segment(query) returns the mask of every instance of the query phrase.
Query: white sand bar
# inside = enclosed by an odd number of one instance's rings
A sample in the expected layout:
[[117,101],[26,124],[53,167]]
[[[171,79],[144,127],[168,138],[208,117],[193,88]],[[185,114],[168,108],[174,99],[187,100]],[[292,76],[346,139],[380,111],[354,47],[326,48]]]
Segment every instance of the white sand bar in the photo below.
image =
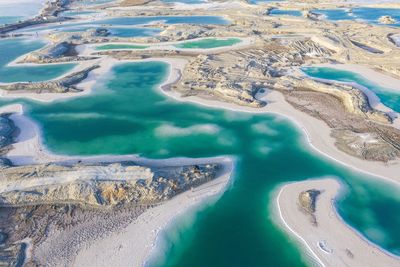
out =
[[[366,240],[358,233],[344,223],[337,213],[333,204],[336,197],[340,189],[340,185],[338,181],[332,178],[317,180],[310,180],[288,184],[281,188],[277,197],[276,202],[280,221],[285,227],[290,234],[296,236],[307,248],[320,265],[337,267],[344,266],[400,266],[400,258],[385,252]],[[322,192],[317,198],[316,203],[315,217],[317,222],[317,226],[311,223],[310,215],[305,213],[300,207],[299,198],[299,193],[312,189],[318,190]]]

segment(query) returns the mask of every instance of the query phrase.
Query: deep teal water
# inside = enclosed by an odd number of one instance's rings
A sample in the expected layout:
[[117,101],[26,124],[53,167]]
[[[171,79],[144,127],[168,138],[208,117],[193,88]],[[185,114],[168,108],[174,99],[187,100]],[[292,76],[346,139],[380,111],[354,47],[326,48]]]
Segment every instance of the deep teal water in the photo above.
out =
[[33,66],[8,66],[6,65],[18,57],[27,53],[38,49],[44,46],[44,43],[36,40],[18,39],[5,39],[0,41],[0,82],[22,82],[33,81],[33,82],[49,80],[57,77],[67,72],[73,68],[76,64],[64,64]]
[[[397,112],[400,112],[400,85],[399,83],[399,88],[388,89],[381,86],[369,80],[365,77],[349,71],[345,71],[331,68],[308,67],[306,68],[302,68],[303,72],[312,77],[317,78],[332,80],[343,82],[354,82],[362,86],[367,88],[376,94],[379,98],[383,104]],[[397,92],[396,89],[399,89]]]
[[400,214],[400,192],[399,188],[387,183],[348,169],[312,152],[299,131],[287,120],[279,116],[251,114],[208,108],[172,100],[159,93],[156,88],[167,72],[167,64],[157,62],[129,63],[114,67],[113,74],[105,77],[96,85],[92,94],[73,99],[44,104],[26,100],[0,101],[0,105],[15,102],[25,103],[28,113],[41,127],[45,144],[52,152],[74,155],[125,154],[139,154],[144,157],[154,158],[185,157],[207,157],[221,155],[236,156],[237,166],[232,185],[215,204],[202,208],[198,212],[192,211],[192,216],[182,218],[162,235],[163,248],[147,266],[305,266],[306,261],[297,243],[288,238],[273,222],[269,209],[272,200],[270,195],[281,183],[325,176],[337,176],[347,189],[338,202],[339,213],[350,224],[370,240],[392,252],[400,255]]

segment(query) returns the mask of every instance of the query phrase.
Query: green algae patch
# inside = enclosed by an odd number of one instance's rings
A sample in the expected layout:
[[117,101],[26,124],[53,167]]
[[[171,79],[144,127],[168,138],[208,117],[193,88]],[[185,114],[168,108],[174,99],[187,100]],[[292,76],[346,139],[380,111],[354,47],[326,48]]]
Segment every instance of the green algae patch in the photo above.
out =
[[145,49],[149,47],[150,46],[138,45],[133,45],[115,44],[107,44],[109,45],[104,45],[96,47],[96,50],[110,50],[127,49]]
[[175,45],[175,47],[179,48],[192,49],[208,49],[234,45],[241,42],[241,40],[237,38],[220,39],[216,39],[212,38],[214,39],[205,39],[197,41],[191,41]]

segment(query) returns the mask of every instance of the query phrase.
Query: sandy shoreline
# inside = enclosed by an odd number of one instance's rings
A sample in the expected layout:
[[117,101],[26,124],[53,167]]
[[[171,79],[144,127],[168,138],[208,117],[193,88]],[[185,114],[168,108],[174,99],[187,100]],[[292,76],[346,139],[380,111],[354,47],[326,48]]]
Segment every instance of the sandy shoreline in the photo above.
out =
[[[187,63],[187,60],[179,58],[151,58],[143,60],[116,60],[109,57],[105,57],[101,59],[100,67],[78,86],[83,90],[83,94],[88,94],[98,78],[107,73],[116,64],[158,61],[166,63],[170,65],[169,73],[166,78],[158,87],[162,93],[178,101],[189,102],[215,108],[232,110],[241,112],[275,114],[283,116],[289,119],[300,129],[305,133],[308,142],[314,150],[333,160],[346,166],[362,172],[374,175],[393,182],[400,183],[400,178],[398,174],[400,171],[400,160],[392,161],[388,163],[376,162],[369,161],[367,165],[365,160],[359,159],[349,155],[337,149],[335,145],[335,140],[330,136],[331,130],[324,122],[299,111],[286,102],[282,94],[275,91],[268,92],[255,96],[269,104],[262,108],[255,108],[240,106],[235,104],[202,98],[197,96],[183,97],[177,92],[169,90],[169,86],[179,80],[183,69]],[[34,99],[48,102],[57,99],[61,94],[52,94],[50,95],[40,94]],[[73,93],[66,93],[65,98],[70,97],[75,97],[80,95]],[[32,154],[31,150],[25,150],[18,153],[24,155],[24,153]],[[11,152],[10,156],[15,155],[17,149]],[[21,164],[16,161],[12,161],[16,164]],[[24,96],[31,97],[32,94]],[[40,136],[40,133],[35,134]],[[37,150],[34,154],[37,154]]]
[[159,206],[150,209],[143,213],[132,223],[124,229],[113,234],[105,239],[97,240],[79,252],[72,266],[142,266],[152,253],[156,253],[157,248],[158,238],[161,238],[159,234],[168,224],[173,223],[174,219],[181,216],[190,209],[191,210],[201,208],[204,204],[216,201],[222,194],[229,184],[231,171],[233,166],[230,163],[223,175],[212,181],[198,187],[193,190],[182,193]]
[[[179,80],[183,69],[187,65],[187,60],[176,58],[151,58],[144,60],[116,60],[109,57],[102,57],[99,61],[101,67],[90,74],[88,79],[79,84],[79,88],[85,89],[82,93],[52,94],[26,94],[16,95],[49,102],[66,97],[76,97],[83,94],[89,94],[98,79],[109,72],[116,64],[157,61],[164,62],[170,65],[168,74],[164,81],[159,85],[159,90],[166,95],[180,101],[189,102],[215,108],[254,113],[276,114],[288,118],[300,129],[304,132],[309,144],[319,153],[342,164],[360,171],[378,176],[387,180],[399,183],[400,160],[386,164],[375,162],[369,162],[349,156],[335,147],[334,140],[330,135],[330,128],[323,122],[297,110],[287,103],[279,92],[273,91],[258,95],[257,97],[267,102],[267,106],[259,109],[244,107],[229,103],[214,100],[210,100],[194,96],[182,98],[179,93],[170,90],[169,86]],[[53,154],[45,149],[41,142],[40,128],[31,120],[23,115],[23,106],[14,106],[9,109],[17,113],[11,116],[21,131],[18,141],[7,156],[13,163],[18,165],[22,164],[43,163],[53,161],[76,161],[81,158]],[[120,263],[133,261],[131,252],[137,248],[127,239],[122,238],[125,232],[119,232],[111,237],[125,244],[121,250],[117,249],[110,240],[98,240],[79,254],[75,264],[80,265],[85,264],[90,257],[98,260],[98,265],[106,264],[115,261]],[[166,227],[166,221],[172,220],[171,213],[159,211],[151,209],[143,215],[144,219],[138,220],[145,228],[149,221],[154,221],[153,229],[159,229],[155,231],[146,231],[150,233],[140,237],[145,245],[138,252],[142,260],[148,256],[154,245],[154,240],[161,228]],[[199,204],[200,200],[222,191],[222,187],[217,186],[209,192],[205,192],[199,197],[194,197],[193,192],[187,192],[172,202],[170,210],[172,214],[181,213],[189,208]],[[86,157],[86,161],[131,159],[137,161],[139,157],[133,156],[116,156]],[[138,234],[137,226],[130,225],[126,230],[132,237]],[[117,255],[125,255],[127,261],[122,257],[117,257],[103,253],[105,247]],[[192,201],[181,201],[186,197]],[[4,106],[3,111],[8,109]]]
[[[96,260],[95,266],[124,266],[128,263],[134,266],[140,266],[152,253],[156,253],[157,247],[157,238],[160,238],[159,233],[178,216],[182,216],[187,211],[214,201],[223,193],[230,183],[234,165],[232,158],[224,157],[202,158],[197,159],[187,158],[171,158],[163,160],[156,160],[141,158],[135,155],[123,155],[119,156],[107,155],[87,157],[56,155],[46,150],[41,143],[40,131],[37,125],[27,117],[23,115],[23,105],[16,104],[7,106],[0,109],[0,113],[14,113],[10,117],[20,130],[16,144],[7,156],[13,163],[20,165],[53,162],[72,164],[80,162],[87,163],[133,161],[137,164],[149,167],[174,166],[214,163],[223,164],[224,168],[216,179],[193,189],[182,193],[158,206],[149,209],[142,214],[133,222],[125,228],[116,231],[106,238],[83,244],[85,248],[79,251],[74,266],[93,266],[93,261]],[[0,182],[0,191],[6,191],[14,187],[9,184]],[[57,183],[69,182],[56,180]],[[53,182],[45,180],[46,184]]]
[[[390,76],[377,72],[366,67],[360,66],[358,69],[358,65],[344,64],[315,64],[308,67],[315,67],[330,68],[334,69],[347,71],[352,72],[361,76],[367,80],[377,84],[386,88],[392,91],[400,91],[400,87],[398,87],[400,80],[394,78]],[[400,118],[399,113],[395,111],[381,102],[380,98],[372,90],[357,83],[353,82],[346,82],[342,81],[319,78],[314,77],[307,74],[301,70],[299,70],[302,74],[309,78],[314,80],[326,83],[341,84],[349,85],[360,90],[367,96],[369,104],[372,108],[386,113],[392,118],[393,122],[392,126],[400,130]]]
[[[300,112],[286,102],[282,94],[275,91],[268,92],[256,96],[257,98],[267,102],[267,106],[260,108],[255,108],[240,106],[235,104],[202,98],[195,96],[185,97],[181,97],[179,93],[167,90],[164,84],[162,92],[166,95],[173,98],[178,101],[189,102],[215,108],[252,113],[262,113],[279,115],[289,119],[301,130],[305,133],[306,138],[308,142],[315,151],[341,164],[361,172],[370,174],[396,183],[400,183],[400,179],[398,175],[400,171],[400,160],[392,161],[386,164],[381,162],[374,162],[362,160],[349,155],[337,149],[335,145],[335,141],[330,135],[331,129],[322,121],[312,117],[307,114]],[[171,65],[171,70],[168,78],[165,84],[178,79],[181,72],[180,66],[184,65],[181,59],[179,64]],[[172,62],[178,63],[178,59]],[[174,75],[175,79],[169,76]]]
[[[319,264],[323,266],[398,266],[400,263],[400,258],[381,249],[364,238],[357,232],[346,224],[337,213],[334,204],[335,199],[339,192],[341,185],[336,179],[330,178],[303,181],[287,184],[281,187],[276,197],[276,201],[273,208],[277,210],[279,224],[291,235],[295,236],[306,247],[308,251]],[[322,192],[317,198],[315,216],[317,223],[317,227],[311,223],[309,215],[307,215],[299,208],[298,197],[301,192],[312,189],[318,190]]]
[[331,68],[339,70],[348,71],[358,74],[366,79],[376,83],[383,87],[396,91],[400,91],[399,79],[382,73],[361,65],[351,64],[315,64],[310,67],[324,67]]

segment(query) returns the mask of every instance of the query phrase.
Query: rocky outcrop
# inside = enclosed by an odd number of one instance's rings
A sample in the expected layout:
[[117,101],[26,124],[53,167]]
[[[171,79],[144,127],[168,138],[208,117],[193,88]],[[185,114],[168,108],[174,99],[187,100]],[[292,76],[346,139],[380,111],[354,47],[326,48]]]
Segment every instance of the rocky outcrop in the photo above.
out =
[[68,62],[81,61],[94,59],[97,57],[85,57],[79,56],[75,49],[77,45],[70,41],[63,41],[58,43],[50,45],[41,50],[33,52],[27,55],[20,63],[47,63]]
[[396,22],[396,20],[392,17],[388,15],[384,16],[381,16],[378,20],[380,23],[385,24],[395,24]]
[[0,183],[0,206],[13,206],[64,203],[77,203],[85,205],[107,207],[126,204],[133,205],[139,204],[143,205],[159,203],[168,199],[183,191],[214,179],[221,167],[217,164],[197,165],[179,167],[151,168],[136,165],[130,161],[125,163],[90,165],[83,165],[79,164],[71,166],[52,164],[4,168],[2,171],[6,178]]
[[0,89],[8,91],[26,91],[38,93],[57,93],[76,92],[82,90],[77,89],[76,85],[88,77],[89,73],[95,69],[99,68],[99,65],[94,65],[83,70],[73,73],[62,78],[58,80],[48,81],[44,82],[26,83],[15,83],[3,85],[0,85]]
[[312,225],[316,226],[318,225],[315,214],[314,214],[316,210],[316,204],[317,198],[321,193],[321,191],[313,189],[309,189],[311,190],[304,191],[299,194],[299,203],[300,209],[306,213],[310,218],[310,223],[311,221]]
[[[182,192],[189,190],[219,177],[224,171],[224,163],[197,164],[180,166],[171,165],[144,166],[131,162],[119,162],[121,163],[61,164],[54,163],[43,165],[35,165],[6,168],[2,170],[3,178],[0,182],[0,256],[0,264],[9,265],[24,259],[31,264],[40,266],[47,264],[52,266],[59,265],[57,261],[62,259],[64,263],[72,259],[85,244],[98,238],[104,238],[109,234],[122,229],[131,223],[141,214],[149,208],[162,203]],[[28,260],[25,256],[28,244],[32,255]]]
[[370,53],[377,54],[382,54],[385,53],[381,50],[367,45],[353,40],[351,40],[351,43],[356,46]]
[[319,82],[309,79],[305,79],[298,83],[298,86],[308,88],[317,91],[326,93],[331,95],[341,100],[348,112],[358,115],[366,117],[367,119],[381,123],[392,123],[392,120],[390,116],[383,112],[372,108],[369,103],[368,97],[361,90],[354,87],[350,85],[340,84],[335,84],[331,82],[325,81],[324,82],[320,81]]
[[2,156],[6,154],[9,150],[11,146],[14,141],[14,137],[15,135],[18,130],[11,119],[9,118],[10,114],[1,114],[0,117],[0,172],[2,168],[12,165],[11,164],[11,162],[7,159],[3,157]]
[[286,100],[297,109],[325,122],[332,130],[332,137],[335,138],[338,149],[346,153],[360,158],[366,160],[387,162],[400,157],[400,131],[395,128],[367,119],[364,115],[359,115],[348,111],[341,99],[334,95],[304,87],[298,87],[293,90],[282,90]]

